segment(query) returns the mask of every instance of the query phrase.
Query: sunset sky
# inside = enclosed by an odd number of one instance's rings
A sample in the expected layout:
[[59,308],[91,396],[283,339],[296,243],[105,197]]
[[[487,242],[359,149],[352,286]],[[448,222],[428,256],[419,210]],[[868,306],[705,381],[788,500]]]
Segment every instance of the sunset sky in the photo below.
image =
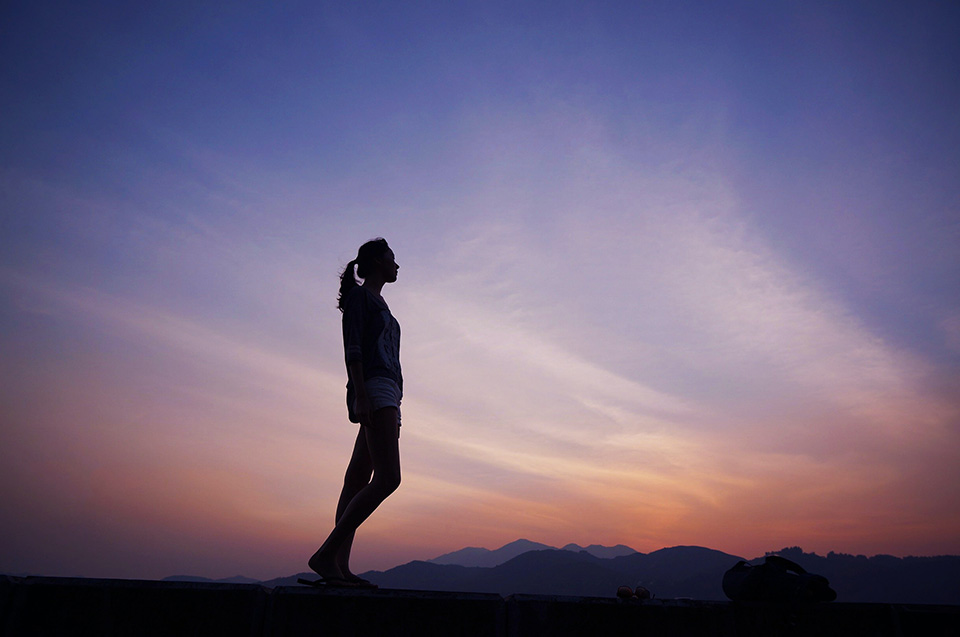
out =
[[402,269],[383,293],[403,328],[403,485],[361,529],[355,548],[354,570],[383,569],[468,546],[495,548],[520,537],[549,544],[625,544],[643,552],[679,545],[700,545],[747,557],[797,544],[807,551],[905,555],[960,554],[960,5],[949,2],[45,2],[3,2],[0,22],[0,573],[153,579],[175,574],[271,578],[300,572],[329,529],[356,427],[347,422],[337,276],[364,240],[386,236]]

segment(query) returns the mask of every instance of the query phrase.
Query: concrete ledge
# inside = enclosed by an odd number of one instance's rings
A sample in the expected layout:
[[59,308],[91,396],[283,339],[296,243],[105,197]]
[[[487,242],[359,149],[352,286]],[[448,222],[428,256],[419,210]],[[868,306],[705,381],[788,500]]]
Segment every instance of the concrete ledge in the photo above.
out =
[[805,606],[664,600],[625,603],[613,598],[588,598],[527,595],[500,595],[399,590],[362,591],[345,589],[322,590],[305,587],[280,587],[273,589],[252,585],[55,578],[0,578],[0,634],[5,636],[58,635],[211,635],[289,637],[312,635],[444,636],[451,635],[511,637],[516,636],[633,634],[653,637],[682,635],[728,637],[806,636],[953,637],[960,634],[960,606],[868,604],[835,603]]
[[214,635],[261,636],[268,591],[257,585],[215,585],[196,583],[60,578],[6,578],[0,584],[0,627],[3,635],[184,635]]
[[506,624],[504,602],[500,595],[396,590],[359,591],[347,589],[320,590],[297,586],[276,588],[270,596],[269,610],[263,634],[273,637],[295,637],[303,635],[364,635],[445,637],[451,635],[476,636],[503,636]]
[[630,634],[660,636],[688,635],[726,637],[810,636],[829,637],[869,636],[874,637],[940,636],[944,637],[960,635],[960,606],[865,604],[836,603],[807,605],[755,604],[685,600],[649,600],[642,603],[593,598],[586,599],[520,595],[513,595],[505,600],[508,610],[508,635],[524,636]]

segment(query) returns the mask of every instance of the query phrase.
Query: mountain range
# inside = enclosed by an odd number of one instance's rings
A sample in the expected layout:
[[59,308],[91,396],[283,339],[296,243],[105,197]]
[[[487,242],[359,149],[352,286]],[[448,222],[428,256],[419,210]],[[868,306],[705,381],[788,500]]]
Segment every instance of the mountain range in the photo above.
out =
[[[405,588],[496,593],[507,595],[516,593],[612,597],[620,585],[644,586],[661,597],[687,597],[706,600],[725,599],[721,586],[722,573],[741,558],[716,551],[698,547],[675,547],[644,554],[635,551],[609,558],[599,557],[590,551],[552,548],[529,550],[503,562],[487,567],[434,563],[437,558],[428,562],[416,561],[382,572],[367,572],[366,577],[386,588]],[[490,553],[500,556],[508,555],[518,547],[508,545]],[[462,557],[475,560],[478,554],[471,552]]]
[[[469,547],[434,558],[426,561],[434,564],[447,565],[458,565],[468,567],[495,567],[529,551],[544,550],[558,550],[555,547],[523,539],[519,539],[495,550],[490,550],[483,548]],[[585,551],[595,557],[607,559],[638,553],[633,549],[623,545],[612,547],[593,545],[586,547],[571,543],[564,546],[561,550],[577,552]]]
[[[614,547],[568,545],[560,549],[526,540],[519,540],[495,550],[470,547],[425,561],[413,561],[385,571],[369,571],[361,575],[383,588],[509,594],[532,594],[613,597],[619,585],[644,586],[658,598],[688,598],[702,600],[726,600],[722,587],[723,573],[743,558],[707,548],[692,546],[671,547],[645,554],[621,545]],[[794,561],[809,571],[827,577],[841,602],[960,604],[960,556],[916,557],[901,558],[883,555],[870,557],[831,553],[825,557],[793,547],[772,552]],[[317,577],[311,573],[302,573],[259,583],[269,587],[295,585],[298,577]],[[227,581],[250,581],[236,576]],[[763,557],[749,561],[759,564]]]

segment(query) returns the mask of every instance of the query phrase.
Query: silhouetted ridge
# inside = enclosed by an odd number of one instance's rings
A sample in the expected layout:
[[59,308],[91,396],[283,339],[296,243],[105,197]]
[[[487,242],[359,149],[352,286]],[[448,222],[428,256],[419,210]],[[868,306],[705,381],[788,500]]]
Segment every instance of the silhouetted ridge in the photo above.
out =
[[491,588],[504,595],[513,593],[602,596],[608,595],[617,587],[618,573],[602,565],[603,561],[588,554],[554,549],[528,552],[490,570]]
[[[432,564],[425,562],[412,562],[381,573],[373,572],[363,575],[386,588],[404,588],[449,591],[467,591],[508,595],[516,593],[591,596],[611,596],[621,584],[646,586],[661,597],[691,597],[699,599],[724,599],[721,586],[723,572],[738,561],[738,557],[698,547],[677,547],[646,555],[636,553],[611,559],[598,558],[588,553],[557,549],[528,551],[498,566],[490,568]],[[675,562],[681,566],[674,569]]]
[[[463,566],[473,566],[492,567],[502,564],[515,557],[524,553],[535,550],[559,550],[555,547],[524,539],[520,539],[495,550],[475,547],[469,547],[439,556],[427,561],[438,564],[455,564]],[[596,557],[607,559],[637,553],[634,549],[621,544],[613,547],[608,547],[595,544],[585,547],[572,543],[564,546],[561,550],[575,552],[586,552]]]
[[[636,552],[611,558],[602,558],[568,544],[562,549],[549,548],[524,551],[493,567],[465,566],[424,561],[414,561],[382,572],[370,571],[361,575],[385,588],[474,593],[493,593],[505,596],[516,593],[611,597],[620,585],[645,586],[659,598],[690,598],[700,600],[726,600],[722,590],[723,573],[742,558],[707,548],[694,546],[675,546],[645,554]],[[826,557],[804,552],[797,546],[774,552],[796,562],[811,572],[826,576],[842,602],[960,605],[960,556],[910,557],[848,555],[830,552]],[[519,539],[495,551],[475,549],[477,555],[499,557],[531,545],[541,547],[545,545]],[[266,588],[297,585],[297,577],[316,578],[312,572],[260,582]],[[166,581],[212,582],[206,578],[177,576]],[[218,581],[224,583],[253,582],[250,578],[236,577]],[[462,552],[446,554],[455,557]]]
[[572,543],[564,546],[563,550],[578,552],[584,551],[594,556],[606,559],[610,559],[637,553],[633,548],[620,544],[610,547],[595,544],[585,547]]
[[938,604],[960,604],[960,556],[912,557],[899,558],[887,555],[878,555],[871,557],[830,552],[825,556],[805,552],[799,547],[792,547],[769,553],[780,555],[795,562],[807,570],[827,577],[838,594],[838,601],[861,601],[899,603]]
[[185,575],[174,575],[163,579],[162,581],[169,582],[213,583],[234,584],[255,584],[260,582],[258,580],[239,575],[220,579],[213,579],[204,577]]
[[428,561],[435,564],[456,565],[471,567],[492,567],[502,564],[515,557],[524,553],[535,550],[552,549],[556,548],[544,544],[523,539],[519,539],[492,551],[484,548],[469,547],[439,556]]

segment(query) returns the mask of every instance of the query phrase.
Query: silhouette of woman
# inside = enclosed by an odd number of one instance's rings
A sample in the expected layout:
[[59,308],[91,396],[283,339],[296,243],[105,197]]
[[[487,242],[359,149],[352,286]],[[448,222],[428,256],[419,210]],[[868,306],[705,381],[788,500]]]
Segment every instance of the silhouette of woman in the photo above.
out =
[[[309,567],[319,575],[323,583],[337,586],[376,587],[349,571],[349,558],[356,530],[383,501],[398,488],[401,479],[399,449],[400,409],[403,383],[399,360],[400,328],[381,295],[383,285],[396,281],[399,268],[393,252],[383,238],[377,238],[362,245],[355,260],[351,261],[342,272],[338,306],[342,313],[344,351],[348,375],[347,402],[349,419],[360,426],[337,506],[335,527],[308,562]],[[356,277],[362,278],[362,285],[358,285]]]

